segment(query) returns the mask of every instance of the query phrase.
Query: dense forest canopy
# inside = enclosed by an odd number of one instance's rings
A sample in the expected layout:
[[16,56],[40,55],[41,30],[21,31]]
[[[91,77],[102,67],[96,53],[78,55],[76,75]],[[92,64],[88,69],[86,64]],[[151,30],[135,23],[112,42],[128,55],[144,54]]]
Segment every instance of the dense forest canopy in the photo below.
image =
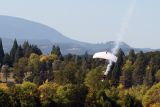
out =
[[84,107],[144,107],[160,107],[160,52],[153,52],[143,53],[142,51],[136,54],[132,48],[126,56],[120,48],[117,54],[118,61],[112,65],[111,69],[105,81],[101,81],[101,78],[108,62],[104,60],[97,59],[93,59],[87,52],[82,55],[74,55],[70,54],[66,55],[62,55],[59,46],[53,45],[52,51],[48,55],[44,55],[41,51],[36,45],[32,45],[25,41],[23,45],[18,45],[18,44],[15,38],[14,43],[10,53],[4,53],[3,48],[2,40],[0,38],[0,64],[1,68],[0,99],[0,107],[41,107]]

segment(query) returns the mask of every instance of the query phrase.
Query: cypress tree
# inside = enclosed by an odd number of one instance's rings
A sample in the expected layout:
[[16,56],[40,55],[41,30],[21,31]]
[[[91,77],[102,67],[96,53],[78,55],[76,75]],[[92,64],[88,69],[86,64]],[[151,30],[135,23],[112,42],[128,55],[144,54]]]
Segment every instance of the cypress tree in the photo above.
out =
[[34,53],[38,55],[42,55],[42,51],[36,46],[38,45],[32,45],[31,48],[31,53]]
[[58,57],[62,55],[61,54],[60,47],[58,46],[53,45],[52,49],[51,54],[56,54]]
[[135,61],[136,57],[135,53],[133,49],[132,48],[129,52],[126,62],[123,67],[122,70],[122,76],[120,78],[120,82],[124,85],[122,86],[128,87],[132,86],[132,77],[133,65]]
[[10,57],[8,53],[6,53],[3,60],[3,64],[6,65],[11,66],[12,63]]
[[121,73],[123,63],[124,59],[124,55],[125,56],[123,51],[121,50],[123,49],[119,49],[118,53],[117,54],[118,59],[112,71],[112,75],[111,79],[113,84],[116,85],[117,85],[117,84],[119,81]]
[[52,47],[51,54],[56,54],[56,46],[54,44]]
[[15,60],[13,61],[18,62],[19,59],[24,56],[22,47],[20,46],[19,46],[16,52],[15,56]]
[[31,46],[30,46],[28,41],[25,41],[23,45],[24,55],[24,56],[28,58],[32,52]]
[[122,86],[125,86],[126,88],[132,86],[132,72],[133,68],[132,70],[133,66],[132,68],[132,62],[129,60],[127,60],[122,69],[122,71],[123,69],[122,74],[120,82],[124,85]]
[[145,65],[146,67],[145,62],[144,58],[145,59],[143,52],[141,51],[138,55],[136,60],[133,66],[134,69],[132,75],[133,73],[132,77],[134,86],[135,85],[139,85],[143,84],[143,81],[145,73]]
[[12,47],[10,53],[10,57],[13,64],[15,60],[15,56],[18,46],[17,40],[15,39]]
[[27,41],[26,40],[23,44],[23,49],[26,50],[26,48],[30,47],[29,46],[29,42]]
[[29,58],[32,52],[32,50],[30,46],[28,47],[24,50],[24,57],[25,57]]
[[4,52],[3,48],[2,39],[0,39],[0,65],[2,65],[4,56]]
[[155,81],[155,71],[158,71],[156,69],[156,65],[155,60],[157,60],[153,57],[152,57],[147,67],[146,66],[146,71],[145,75],[144,82],[146,85],[152,86]]
[[135,62],[136,58],[135,52],[134,49],[132,49],[129,51],[128,60],[130,60],[133,64]]
[[52,49],[51,54],[56,54],[58,56],[59,60],[63,60],[62,53],[61,55],[60,47],[58,46],[53,45]]

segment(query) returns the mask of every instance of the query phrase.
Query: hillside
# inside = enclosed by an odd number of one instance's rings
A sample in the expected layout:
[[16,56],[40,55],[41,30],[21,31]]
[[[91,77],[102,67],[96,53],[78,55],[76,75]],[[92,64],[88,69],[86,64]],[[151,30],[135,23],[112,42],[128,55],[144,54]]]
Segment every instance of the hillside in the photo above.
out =
[[1,37],[10,38],[24,39],[33,40],[49,40],[53,43],[61,42],[66,43],[72,43],[76,41],[70,39],[66,37],[56,30],[52,28],[42,24],[35,22],[19,18],[8,16],[0,16],[0,35]]
[[[15,38],[17,39],[19,44],[23,43],[26,39],[27,40],[32,44],[38,45],[38,46],[45,54],[50,52],[53,44],[59,45],[63,54],[69,54],[67,53],[78,54],[82,54],[86,52],[84,51],[88,51],[89,53],[93,53],[97,51],[107,50],[111,50],[114,46],[114,41],[106,42],[108,43],[96,44],[92,44],[73,40],[65,36],[53,28],[47,26],[42,24],[24,19],[14,17],[6,16],[2,16],[1,14],[0,19],[0,37],[3,39],[4,49],[6,52],[10,51],[10,49],[13,43],[13,41]],[[125,53],[127,53],[132,47],[127,44],[121,41],[120,48],[122,48]],[[140,49],[138,48],[134,50],[137,52],[141,50],[144,50],[144,52],[152,51],[156,51],[155,50],[149,49]]]

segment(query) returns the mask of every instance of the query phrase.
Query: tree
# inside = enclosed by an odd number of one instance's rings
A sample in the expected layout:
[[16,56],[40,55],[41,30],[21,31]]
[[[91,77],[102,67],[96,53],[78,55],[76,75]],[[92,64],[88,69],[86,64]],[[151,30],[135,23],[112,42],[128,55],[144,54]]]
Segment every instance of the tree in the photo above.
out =
[[149,87],[145,85],[140,85],[138,86],[133,86],[130,88],[126,90],[125,90],[129,95],[133,97],[138,101],[142,102],[143,97],[149,89]]
[[133,71],[132,62],[129,60],[127,60],[122,69],[122,75],[120,81],[123,85],[125,87],[131,87],[132,85],[132,69]]
[[153,85],[147,92],[144,96],[142,102],[144,107],[151,107],[155,104],[160,104],[160,93],[159,95],[160,91],[160,83]]
[[40,63],[41,65],[40,60],[40,56],[34,53],[32,53],[29,58],[28,63],[28,68],[31,73],[30,77],[28,77],[30,81],[35,82],[33,83],[39,84],[40,80],[39,75],[40,77]]
[[11,58],[10,57],[8,53],[6,53],[3,60],[3,64],[6,65],[11,66],[12,64]]
[[90,60],[87,50],[82,57],[82,67],[83,69],[87,69],[91,68],[91,63],[90,65],[91,61],[90,63],[89,58]]
[[15,61],[15,56],[18,46],[17,40],[15,39],[12,47],[10,53],[10,55],[12,63]]
[[47,79],[49,72],[47,66],[47,62],[45,61],[41,61],[40,63],[40,67],[39,80],[39,84],[41,84],[47,80],[48,78]]
[[75,63],[71,62],[69,62],[65,65],[63,65],[63,68],[61,70],[54,73],[54,81],[60,84],[70,84],[68,83],[76,84],[76,78],[75,73],[76,75],[77,70],[75,66],[76,66]]
[[28,41],[25,41],[23,44],[24,56],[24,57],[28,57],[27,58],[30,56],[32,49],[31,51],[31,46],[30,46]]
[[32,45],[30,46],[31,48],[31,53],[34,53],[38,55],[42,55],[42,51],[36,46],[38,45]]
[[125,88],[132,86],[132,77],[133,65],[135,61],[136,57],[135,53],[133,49],[132,48],[129,52],[129,55],[127,56],[126,63],[124,65],[122,69],[122,76],[120,77],[120,81],[124,87],[127,87]]
[[136,58],[135,52],[134,49],[132,49],[129,51],[128,60],[129,60],[133,63],[132,64],[135,62]]
[[112,83],[113,85],[117,85],[119,81],[122,70],[122,66],[124,62],[124,56],[125,56],[123,51],[121,50],[123,49],[119,49],[118,53],[117,54],[118,59],[114,66],[113,70],[112,71],[111,77]]
[[30,56],[28,61],[30,62],[28,63],[30,68],[31,68],[31,71],[38,72],[40,68],[40,56],[34,53],[33,52]]
[[146,67],[146,71],[144,79],[144,84],[147,85],[152,86],[155,80],[154,76],[154,72],[153,67],[152,65],[149,65]]
[[59,60],[62,60],[63,59],[60,49],[60,47],[58,46],[53,45],[51,52],[51,54],[53,54],[57,55]]
[[155,75],[157,82],[160,82],[160,70],[158,70]]
[[17,62],[18,62],[18,60],[24,56],[23,50],[21,46],[19,46],[16,51],[14,61]]
[[143,107],[141,102],[140,101],[136,99],[132,96],[128,94],[126,96],[125,94],[124,101],[124,105],[123,103],[122,107]]
[[36,46],[38,45],[30,45],[28,41],[25,41],[22,46],[23,47],[24,55],[24,56],[28,58],[30,55],[30,54],[34,53],[38,55],[42,55],[42,51]]
[[0,39],[0,66],[2,66],[4,56],[4,52],[3,48],[2,39]]
[[27,73],[28,69],[28,65],[27,67],[28,63],[28,62],[27,58],[23,58],[25,57],[21,58],[20,58],[17,63],[15,63],[13,67],[14,69],[14,77],[16,82],[20,84],[21,83],[24,81],[25,73]]
[[5,78],[6,84],[9,76],[10,71],[8,65],[3,65],[1,71],[3,74],[3,75]]
[[156,62],[157,59],[155,57],[151,57],[151,58],[148,65],[147,64],[146,71],[144,81],[146,85],[152,86],[154,84],[155,80],[155,71],[157,71],[158,70],[157,66],[158,66]]
[[5,107],[3,106],[7,107],[11,107],[12,106],[10,101],[10,97],[7,93],[0,89],[0,107]]
[[58,99],[58,103],[59,103],[61,104],[62,102],[62,106],[73,107],[82,107],[84,106],[84,102],[86,97],[87,91],[85,87],[84,86],[80,86],[71,84],[65,84],[67,85],[59,86],[56,92],[57,97]]
[[86,76],[84,83],[90,90],[95,91],[102,89],[105,87],[105,83],[101,81],[102,72],[102,68],[95,68],[97,69],[92,69],[91,72],[90,70]]
[[48,55],[49,61],[53,62],[58,59],[58,56],[54,54],[51,54],[49,56]]
[[96,93],[96,98],[97,106],[106,107],[112,107],[117,105],[114,105],[110,98],[108,98],[104,90],[101,90]]
[[36,93],[36,85],[33,83],[28,82],[24,82],[24,83],[20,85],[20,91],[17,93],[20,95],[18,95],[20,103],[20,106],[23,107],[36,107],[37,103],[36,102],[35,91]]
[[25,51],[28,47],[30,47],[29,42],[27,41],[25,41],[22,46]]
[[58,84],[49,82],[47,81],[46,80],[43,84],[38,87],[39,96],[42,106],[43,107],[49,107],[57,105],[55,104],[56,102],[55,103],[56,99],[56,92],[59,86]]
[[133,84],[135,85],[139,85],[143,84],[143,82],[145,74],[145,65],[146,67],[145,61],[145,57],[142,51],[138,54],[138,55],[136,60],[133,66],[134,69],[132,73]]

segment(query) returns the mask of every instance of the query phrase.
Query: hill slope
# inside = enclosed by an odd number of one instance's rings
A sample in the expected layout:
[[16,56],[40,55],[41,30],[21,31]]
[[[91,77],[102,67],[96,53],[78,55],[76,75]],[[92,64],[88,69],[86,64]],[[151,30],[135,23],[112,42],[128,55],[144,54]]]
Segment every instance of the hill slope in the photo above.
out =
[[[6,52],[10,51],[10,49],[13,43],[13,39],[15,39],[15,37],[18,41],[20,45],[21,44],[26,40],[30,40],[28,41],[32,44],[38,45],[39,48],[45,53],[49,53],[51,50],[53,44],[59,45],[63,54],[69,54],[67,53],[78,54],[82,54],[86,52],[84,51],[88,51],[89,53],[93,53],[97,51],[111,50],[114,46],[115,45],[114,41],[106,42],[108,43],[98,44],[93,44],[81,42],[74,40],[71,39],[65,36],[56,30],[52,28],[42,24],[35,22],[19,18],[7,16],[4,16],[0,15],[0,37],[3,38],[4,49]],[[121,48],[127,53],[132,47],[123,42],[121,42],[120,47]],[[151,49],[144,49],[144,51],[148,52],[149,51],[155,51]],[[138,51],[143,50],[138,48],[135,50]]]
[[24,39],[35,40],[50,40],[51,42],[55,42],[72,43],[77,41],[71,40],[71,39],[66,37],[54,29],[45,25],[31,21],[19,18],[7,16],[2,16],[1,14],[0,19],[0,35],[1,37],[10,38]]

